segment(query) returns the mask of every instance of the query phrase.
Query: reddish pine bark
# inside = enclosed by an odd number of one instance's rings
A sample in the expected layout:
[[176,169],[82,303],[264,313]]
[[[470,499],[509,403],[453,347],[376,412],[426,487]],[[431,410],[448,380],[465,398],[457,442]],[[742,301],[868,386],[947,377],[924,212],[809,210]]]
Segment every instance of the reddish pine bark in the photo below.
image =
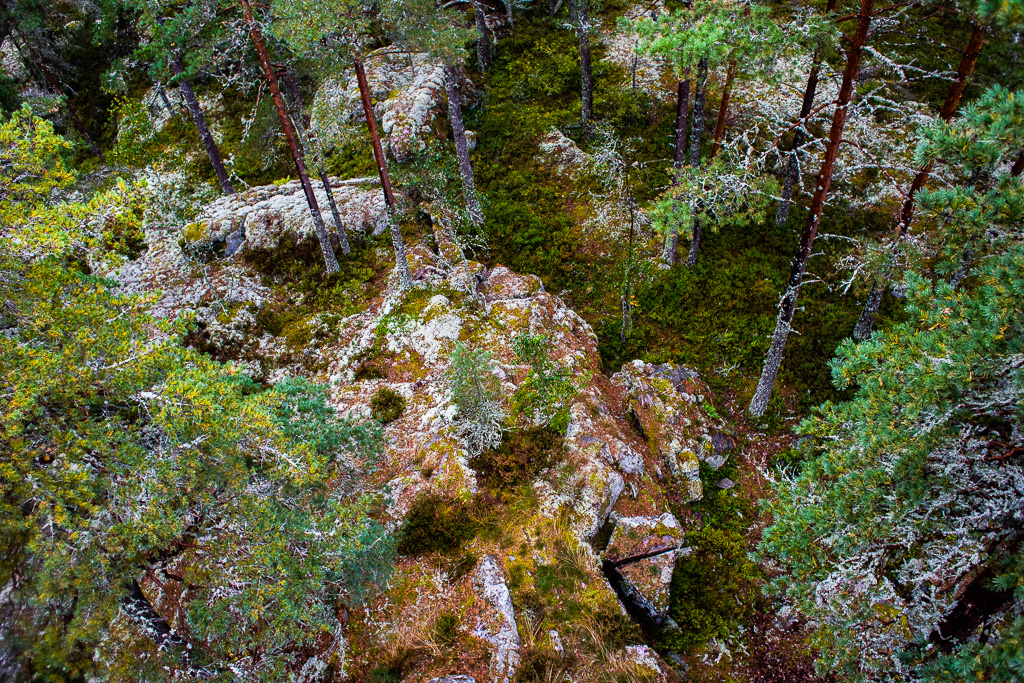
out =
[[249,28],[249,33],[256,50],[277,113],[303,188],[328,272],[333,273],[339,271],[339,265],[334,254],[307,171],[297,135],[278,85],[276,74],[271,63],[262,34],[253,16],[250,0],[239,0],[245,20]]
[[410,289],[412,284],[404,242],[398,225],[395,219],[395,213],[396,205],[389,177],[386,158],[382,146],[364,68],[361,59],[354,57],[354,66],[362,104],[367,121],[379,174],[388,210],[389,227],[396,256],[396,268],[399,274],[400,286],[404,289]]
[[749,407],[749,412],[755,416],[764,415],[778,370],[794,313],[799,291],[830,187],[850,103],[853,95],[855,78],[858,72],[871,23],[874,0],[860,0],[860,10],[857,16],[857,28],[851,40],[824,158],[818,176],[817,185],[802,233],[800,249],[793,263],[790,276],[781,306],[774,334],[756,390]]

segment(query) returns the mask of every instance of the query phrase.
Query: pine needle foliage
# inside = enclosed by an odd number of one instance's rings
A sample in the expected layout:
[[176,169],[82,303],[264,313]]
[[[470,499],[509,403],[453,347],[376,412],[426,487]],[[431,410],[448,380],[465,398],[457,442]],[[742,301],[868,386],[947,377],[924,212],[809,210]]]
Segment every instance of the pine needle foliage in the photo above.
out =
[[489,449],[496,448],[501,444],[505,417],[500,400],[500,381],[493,371],[492,356],[488,351],[468,348],[463,342],[457,342],[448,372],[453,401],[458,408],[458,422],[462,430],[470,454],[475,455]]

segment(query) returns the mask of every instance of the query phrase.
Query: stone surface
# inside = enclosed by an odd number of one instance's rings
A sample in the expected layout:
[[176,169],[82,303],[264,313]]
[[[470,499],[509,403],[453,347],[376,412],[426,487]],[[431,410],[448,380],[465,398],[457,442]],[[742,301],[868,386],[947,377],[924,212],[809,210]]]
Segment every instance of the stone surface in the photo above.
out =
[[580,149],[573,140],[567,137],[559,130],[553,128],[538,145],[541,153],[541,161],[558,174],[569,175],[585,169],[589,162],[589,156]]
[[[428,141],[432,136],[443,140],[443,120],[447,117],[444,68],[440,62],[430,60],[423,53],[397,54],[379,52],[364,58],[364,67],[384,145],[398,160],[405,160],[426,148]],[[352,138],[356,126],[365,126],[365,119],[354,71],[342,78],[327,80],[315,95],[313,105],[312,128],[324,140],[333,141]],[[475,93],[472,82],[460,69],[460,88],[464,101],[474,99]]]
[[705,403],[710,392],[697,373],[686,368],[667,364],[655,366],[638,360],[623,366],[622,370],[612,377],[612,382],[625,390],[628,395],[628,409],[642,430],[644,439],[659,461],[658,476],[672,481],[681,488],[689,500],[699,500],[703,494],[699,478],[699,461],[713,455],[712,433],[722,430],[721,421],[712,417]]
[[472,634],[491,643],[495,648],[490,667],[490,673],[494,681],[504,683],[510,681],[519,665],[521,644],[518,633],[512,600],[501,569],[495,557],[487,556],[480,563],[474,579],[474,587],[493,609],[494,613],[489,619],[478,624]]
[[617,520],[608,547],[603,555],[604,559],[619,563],[619,572],[637,591],[645,597],[657,612],[665,613],[668,607],[669,589],[676,559],[679,554],[684,532],[674,516],[667,512],[658,517],[624,517]]

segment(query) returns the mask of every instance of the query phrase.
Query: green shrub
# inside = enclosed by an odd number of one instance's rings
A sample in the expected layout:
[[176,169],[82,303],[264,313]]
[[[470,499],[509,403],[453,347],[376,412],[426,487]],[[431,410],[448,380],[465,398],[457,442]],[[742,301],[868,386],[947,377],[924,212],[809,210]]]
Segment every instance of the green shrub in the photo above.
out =
[[382,385],[373,395],[370,402],[371,410],[371,415],[377,420],[383,424],[387,424],[399,418],[404,411],[406,406],[406,402],[403,396],[392,389]]
[[459,550],[464,543],[475,536],[477,524],[471,513],[470,505],[460,500],[448,499],[436,494],[427,494],[414,502],[408,513],[404,524],[399,534],[397,549],[400,554],[413,556],[436,552],[449,553]]
[[470,466],[474,469],[483,485],[492,491],[510,494],[523,484],[532,480],[543,470],[553,466],[561,459],[563,444],[562,436],[548,427],[531,427],[508,433],[498,448],[485,451],[470,460]]
[[680,625],[681,632],[668,637],[668,645],[677,651],[686,651],[705,642],[710,638],[725,636],[736,622],[747,615],[755,589],[756,566],[748,560],[745,540],[741,533],[707,527],[687,534],[687,542],[694,551],[677,562],[671,583],[669,615]]
[[[513,339],[513,347],[518,363],[529,365],[531,369],[528,376],[518,387],[512,400],[514,413],[522,415],[529,423],[540,422],[555,432],[564,434],[569,422],[568,406],[571,400],[578,392],[570,377],[569,369],[556,364],[550,357],[550,336],[522,332]],[[582,383],[586,383],[590,377],[582,377]]]
[[458,619],[456,615],[449,613],[442,613],[433,624],[432,631],[434,638],[440,643],[444,645],[451,646],[459,640]]

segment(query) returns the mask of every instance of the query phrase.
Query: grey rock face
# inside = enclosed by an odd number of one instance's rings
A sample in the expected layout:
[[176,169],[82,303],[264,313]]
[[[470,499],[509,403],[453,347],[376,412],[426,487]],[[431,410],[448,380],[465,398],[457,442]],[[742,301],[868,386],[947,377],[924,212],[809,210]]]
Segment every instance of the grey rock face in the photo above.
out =
[[518,633],[513,604],[502,570],[494,556],[487,556],[480,562],[473,582],[474,586],[496,613],[490,624],[479,624],[472,634],[491,643],[495,648],[490,667],[492,680],[506,683],[510,681],[519,665],[521,644]]

